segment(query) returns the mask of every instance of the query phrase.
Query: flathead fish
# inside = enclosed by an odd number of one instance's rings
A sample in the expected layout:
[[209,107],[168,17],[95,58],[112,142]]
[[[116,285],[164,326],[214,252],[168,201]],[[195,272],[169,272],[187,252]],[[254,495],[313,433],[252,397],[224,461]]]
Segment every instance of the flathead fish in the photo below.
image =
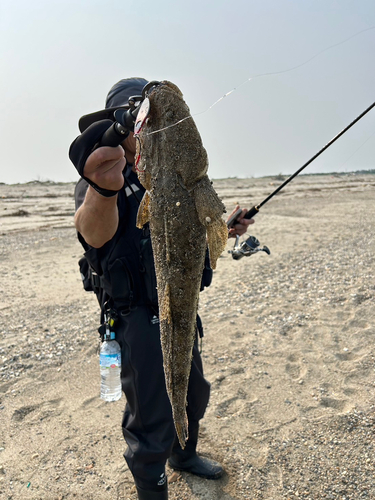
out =
[[137,226],[141,227],[149,222],[156,271],[162,351],[167,392],[171,403],[175,427],[180,444],[184,448],[188,435],[188,424],[186,412],[188,382],[191,368],[192,350],[195,338],[198,301],[207,243],[210,251],[211,266],[215,268],[217,260],[226,245],[228,234],[226,225],[222,217],[225,207],[217,195],[207,175],[208,159],[200,135],[192,118],[183,121],[174,127],[163,129],[191,115],[179,87],[166,80],[154,88],[149,95],[150,109],[147,121],[137,136],[138,176],[146,191],[138,211]]

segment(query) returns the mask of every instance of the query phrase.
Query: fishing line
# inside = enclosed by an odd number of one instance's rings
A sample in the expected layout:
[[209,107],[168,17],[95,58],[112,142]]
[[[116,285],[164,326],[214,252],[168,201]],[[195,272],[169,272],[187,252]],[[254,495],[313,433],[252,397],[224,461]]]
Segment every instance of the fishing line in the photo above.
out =
[[363,147],[375,134],[375,129],[374,132],[358,147],[338,168],[340,169]]
[[215,106],[225,98],[234,92],[247,83],[254,79],[267,76],[272,76],[287,73],[295,70],[307,64],[320,55],[325,52],[335,47],[339,46],[360,35],[365,32],[375,29],[375,26],[373,26],[362,30],[339,42],[329,46],[322,50],[317,53],[302,63],[287,69],[275,72],[269,72],[256,75],[250,77],[236,87],[226,93],[218,99],[210,106],[205,110],[185,117],[172,124],[160,129],[148,133],[145,135],[152,135],[176,126],[188,119],[204,114],[211,110]]

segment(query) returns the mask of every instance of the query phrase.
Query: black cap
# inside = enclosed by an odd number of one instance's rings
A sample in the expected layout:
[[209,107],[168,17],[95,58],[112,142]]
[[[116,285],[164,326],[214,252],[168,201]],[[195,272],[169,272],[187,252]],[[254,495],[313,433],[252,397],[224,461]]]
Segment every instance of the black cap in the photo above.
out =
[[113,112],[120,108],[129,108],[128,101],[129,97],[137,95],[142,95],[142,91],[144,87],[148,82],[145,78],[133,77],[131,78],[123,79],[116,83],[110,90],[106,99],[105,109],[97,112],[82,116],[79,121],[79,130],[82,132],[94,122],[106,119],[110,119],[114,121]]

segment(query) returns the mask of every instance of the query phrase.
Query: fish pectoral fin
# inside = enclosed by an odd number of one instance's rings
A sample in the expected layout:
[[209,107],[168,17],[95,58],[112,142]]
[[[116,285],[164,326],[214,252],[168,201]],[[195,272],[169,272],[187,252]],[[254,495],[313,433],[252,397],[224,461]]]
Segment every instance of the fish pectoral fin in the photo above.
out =
[[208,243],[210,252],[210,257],[211,267],[215,269],[217,260],[225,248],[228,237],[228,230],[222,216],[225,211],[225,207],[212,186],[209,177],[204,176],[193,191],[195,199],[196,208],[200,222],[206,227]]
[[209,250],[210,260],[210,264],[212,269],[216,269],[216,264],[218,259],[225,248],[227,243],[228,237],[228,231],[227,226],[223,219],[221,218],[211,222],[207,227],[207,237]]
[[218,196],[211,183],[207,175],[205,175],[195,186],[192,191],[198,216],[200,221],[204,226],[208,226],[213,221],[222,218],[222,216],[225,211],[225,206]]
[[150,219],[150,213],[149,209],[150,205],[150,196],[149,191],[146,191],[142,199],[138,210],[137,217],[136,225],[140,230]]

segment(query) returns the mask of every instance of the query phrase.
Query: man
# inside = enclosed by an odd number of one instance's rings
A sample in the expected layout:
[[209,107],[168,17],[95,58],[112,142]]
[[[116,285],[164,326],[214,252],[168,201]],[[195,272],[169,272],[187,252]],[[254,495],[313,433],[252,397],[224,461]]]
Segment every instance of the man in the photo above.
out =
[[[144,189],[138,180],[134,167],[136,144],[132,131],[118,147],[97,147],[103,135],[112,124],[113,112],[119,108],[127,109],[129,96],[142,95],[142,90],[148,82],[141,78],[131,78],[120,81],[111,88],[106,100],[106,109],[83,117],[80,121],[81,134],[73,143],[70,149],[70,157],[82,177],[76,188],[76,206],[75,225],[92,273],[92,286],[98,296],[102,311],[102,320],[105,313],[114,316],[116,339],[121,346],[122,364],[121,382],[127,401],[122,424],[123,432],[128,447],[124,455],[134,478],[140,500],[166,500],[168,496],[165,466],[167,459],[172,468],[210,479],[220,478],[223,470],[220,464],[196,453],[199,428],[199,421],[203,416],[209,400],[210,384],[204,379],[201,358],[195,341],[187,400],[187,412],[189,423],[189,438],[183,451],[176,437],[170,404],[165,385],[158,319],[158,308],[155,275],[148,224],[141,230],[136,228],[135,221],[138,208]],[[246,214],[244,209],[237,224],[230,231],[230,236],[245,233],[252,220],[240,219]],[[210,284],[212,275],[207,256],[202,278],[202,289]],[[197,335],[203,335],[201,320],[197,317]]]

